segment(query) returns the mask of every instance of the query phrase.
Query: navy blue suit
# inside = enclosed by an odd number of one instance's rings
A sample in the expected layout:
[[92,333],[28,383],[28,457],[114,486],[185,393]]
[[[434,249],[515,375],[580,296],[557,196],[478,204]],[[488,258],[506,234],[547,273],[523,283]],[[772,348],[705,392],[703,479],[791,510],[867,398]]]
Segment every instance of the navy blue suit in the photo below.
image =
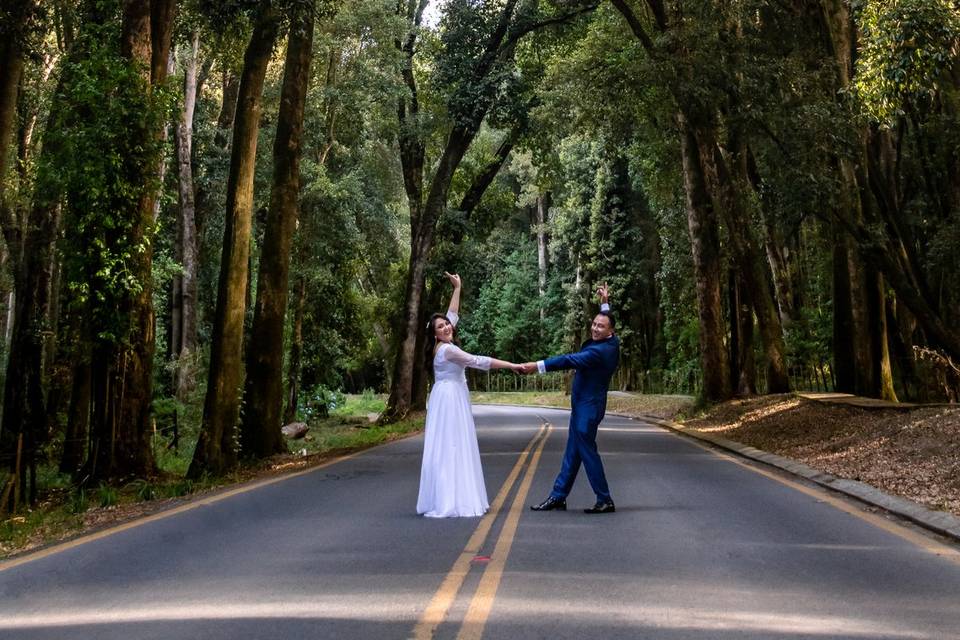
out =
[[572,387],[571,400],[572,409],[567,444],[560,472],[556,480],[551,496],[558,499],[565,499],[572,487],[582,463],[592,488],[600,502],[612,501],[596,443],[597,429],[605,414],[608,387],[612,376],[618,364],[619,354],[619,337],[613,336],[601,341],[587,340],[579,352],[551,357],[543,361],[546,371],[575,369]]

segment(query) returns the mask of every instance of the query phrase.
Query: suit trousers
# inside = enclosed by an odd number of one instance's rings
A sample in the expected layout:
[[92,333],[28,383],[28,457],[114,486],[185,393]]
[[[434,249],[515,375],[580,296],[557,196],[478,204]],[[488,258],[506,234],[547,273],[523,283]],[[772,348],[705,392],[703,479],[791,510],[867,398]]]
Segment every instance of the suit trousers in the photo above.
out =
[[598,427],[603,415],[603,409],[599,407],[575,405],[571,415],[565,453],[560,470],[550,496],[559,499],[565,499],[572,488],[582,463],[585,470],[592,489],[600,502],[612,501],[596,442]]

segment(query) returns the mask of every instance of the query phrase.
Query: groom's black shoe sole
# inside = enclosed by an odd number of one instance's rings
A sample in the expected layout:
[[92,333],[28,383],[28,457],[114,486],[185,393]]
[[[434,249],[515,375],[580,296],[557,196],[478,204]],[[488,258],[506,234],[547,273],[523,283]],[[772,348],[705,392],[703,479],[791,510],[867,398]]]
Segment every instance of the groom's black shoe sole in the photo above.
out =
[[549,496],[545,501],[537,505],[533,505],[529,508],[534,511],[544,511],[555,510],[566,511],[566,502]]
[[612,513],[616,511],[614,503],[610,502],[600,503],[595,504],[592,508],[588,508],[584,509],[585,513],[589,514]]

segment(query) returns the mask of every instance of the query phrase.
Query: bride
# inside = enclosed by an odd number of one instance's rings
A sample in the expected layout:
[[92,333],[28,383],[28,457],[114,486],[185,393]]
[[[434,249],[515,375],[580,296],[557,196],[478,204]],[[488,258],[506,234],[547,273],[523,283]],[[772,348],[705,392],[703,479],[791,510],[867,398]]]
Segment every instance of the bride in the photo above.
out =
[[483,476],[465,371],[466,367],[484,370],[503,368],[518,370],[519,365],[485,356],[475,356],[461,350],[455,343],[461,284],[460,276],[444,272],[454,288],[447,314],[434,314],[428,323],[425,356],[428,371],[433,374],[434,380],[427,405],[425,434],[417,512],[428,517],[466,517],[483,515],[489,507]]

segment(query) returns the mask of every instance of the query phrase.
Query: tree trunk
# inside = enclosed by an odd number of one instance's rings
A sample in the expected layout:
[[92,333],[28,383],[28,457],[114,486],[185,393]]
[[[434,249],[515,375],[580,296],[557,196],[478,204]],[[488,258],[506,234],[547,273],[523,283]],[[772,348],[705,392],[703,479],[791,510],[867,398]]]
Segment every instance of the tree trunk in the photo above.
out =
[[[85,481],[109,478],[144,477],[153,473],[155,464],[150,443],[155,319],[152,301],[152,230],[154,223],[157,192],[151,189],[144,191],[135,210],[129,213],[135,218],[127,239],[131,244],[147,247],[132,258],[130,267],[140,285],[120,311],[129,318],[129,332],[126,344],[102,342],[94,348],[91,385],[93,406],[91,425],[92,450],[97,453],[87,460]],[[142,70],[145,91],[153,91],[166,82],[176,1],[124,0],[120,53],[133,64]],[[162,171],[163,158],[131,169],[139,174],[143,183],[154,182]],[[145,147],[165,133],[141,127],[130,134],[140,136]]]
[[736,395],[744,397],[756,395],[757,391],[756,378],[756,359],[754,349],[754,330],[753,307],[749,291],[744,283],[744,279],[731,269],[728,281],[728,294],[730,314],[731,338],[730,345],[731,375]]
[[[401,127],[400,140],[400,155],[411,220],[411,250],[406,281],[403,316],[399,329],[400,338],[387,408],[381,417],[381,422],[391,422],[402,418],[412,407],[415,382],[416,347],[421,326],[425,270],[433,243],[436,224],[447,205],[448,192],[455,172],[495,100],[495,95],[483,93],[473,98],[469,113],[457,115],[440,156],[424,201],[423,196],[425,143],[419,133],[417,87],[413,70],[416,40],[427,0],[411,0],[405,9],[398,2],[398,12],[408,20],[408,34],[397,45],[405,60],[400,74],[410,93],[398,101],[398,116]],[[474,59],[468,84],[488,82],[491,75],[504,60],[511,59],[518,39],[538,26],[513,30],[517,0],[508,0],[502,6],[484,50]],[[570,17],[583,13],[587,8],[571,12]],[[478,202],[482,192],[472,194],[472,199]]]
[[[12,339],[8,359],[4,393],[2,429],[0,427],[0,458],[12,461],[14,448],[19,440],[23,443],[24,460],[21,471],[32,465],[40,435],[46,432],[47,420],[44,398],[44,337],[50,297],[51,259],[59,218],[59,206],[40,200],[32,210],[25,236],[23,256],[16,277],[16,297]],[[15,510],[18,505],[12,503],[11,510]]]
[[768,214],[762,214],[762,221],[764,232],[764,246],[768,262],[773,279],[774,291],[781,324],[784,329],[788,330],[797,318],[799,308],[794,290],[790,248]]
[[263,83],[279,28],[279,13],[271,5],[258,17],[244,58],[232,144],[230,176],[228,182],[226,219],[207,388],[201,431],[188,475],[197,479],[205,470],[217,476],[236,464],[235,436],[243,378],[242,348],[253,198],[253,183],[259,127]]
[[873,299],[876,293],[876,271],[863,264],[857,252],[853,251],[848,253],[848,271],[851,283],[850,290],[852,325],[852,347],[855,370],[854,394],[877,398],[878,393],[876,361],[872,332],[877,328],[873,314],[875,303]]
[[548,242],[547,229],[549,202],[550,196],[549,192],[538,194],[536,205],[536,229],[538,252],[538,291],[540,302],[540,316],[541,322],[545,320],[546,310],[544,304],[547,282],[548,257],[547,248]]
[[697,146],[697,141],[685,116],[678,113],[677,120],[679,126],[688,226],[696,281],[699,327],[700,362],[703,381],[702,393],[706,400],[715,402],[729,399],[731,392],[727,355],[723,339],[725,333],[721,301],[719,223],[716,212],[710,200]]
[[[237,105],[237,99],[239,87],[239,78],[229,66],[224,65],[221,81],[221,91],[222,99],[217,121],[214,138],[214,143],[209,150],[210,155],[216,163],[220,163],[221,159],[225,159],[231,140],[231,131],[234,122]],[[216,207],[220,206],[221,188],[220,184],[211,184],[201,181],[195,185],[195,223],[198,241],[204,237],[204,229],[206,221]]]
[[872,282],[873,290],[871,309],[875,323],[872,346],[876,362],[876,381],[877,391],[880,398],[892,402],[899,402],[895,390],[889,344],[889,335],[887,317],[887,299],[885,283],[882,275],[878,273]]
[[297,222],[300,184],[300,159],[302,144],[305,100],[308,86],[312,48],[314,19],[312,6],[302,3],[297,5],[291,23],[273,156],[274,172],[270,206],[260,260],[254,322],[247,350],[247,376],[244,401],[245,410],[240,432],[240,442],[244,456],[259,458],[286,451],[286,444],[281,429],[281,412],[283,405],[282,377],[284,320],[287,308],[289,267],[293,236]]
[[37,8],[35,0],[13,0],[5,12],[8,23],[4,29],[4,37],[0,45],[0,200],[5,200],[4,185],[9,155],[8,151],[13,137],[19,90],[24,62],[23,43],[26,37],[25,32],[32,17]]
[[222,99],[221,108],[217,118],[217,132],[215,136],[215,143],[222,148],[226,148],[229,142],[229,133],[233,127],[238,105],[238,101],[240,86],[240,79],[230,68],[224,67],[222,81]]
[[302,365],[303,341],[303,324],[306,296],[306,278],[301,274],[297,280],[297,296],[295,306],[287,376],[287,401],[283,421],[287,424],[296,421],[297,415],[300,385],[300,377]]
[[[790,391],[790,387],[782,325],[771,291],[767,265],[760,252],[742,190],[746,182],[746,176],[733,174],[731,163],[738,169],[746,166],[735,157],[729,162],[720,149],[711,126],[699,127],[695,134],[709,192],[715,206],[724,216],[734,259],[739,266],[740,274],[753,302],[766,359],[767,393],[784,393]],[[743,155],[746,151],[741,149],[738,154]]]
[[411,249],[405,293],[406,304],[403,324],[401,330],[402,341],[398,353],[393,376],[393,386],[383,419],[388,421],[401,419],[411,408],[414,401],[416,354],[421,317],[421,303],[424,292],[424,279],[426,267],[433,244],[436,224],[445,207],[450,184],[455,170],[473,139],[476,130],[455,126],[449,137],[430,186],[420,222],[411,242]]
[[192,153],[193,118],[197,95],[197,69],[199,45],[199,34],[194,32],[184,77],[184,108],[174,134],[178,168],[178,187],[179,201],[177,225],[177,247],[183,273],[174,278],[174,310],[172,343],[175,347],[173,355],[177,363],[175,370],[175,387],[177,399],[182,403],[193,387],[192,355],[196,349],[197,335],[197,298],[198,248],[194,186],[191,157]]
[[843,232],[835,231],[833,235],[834,242],[832,267],[833,281],[833,342],[832,349],[834,358],[835,390],[846,393],[856,393],[857,368],[854,349],[854,333],[851,281],[849,268],[850,240]]
[[[860,161],[856,175],[861,211],[860,218],[856,208],[841,212],[838,220],[853,239],[862,258],[871,267],[881,272],[889,285],[896,294],[898,302],[908,307],[931,341],[955,359],[960,359],[960,333],[944,319],[928,292],[917,264],[916,243],[906,236],[910,230],[903,228],[899,194],[893,179],[897,164],[888,133],[865,131],[856,150]],[[855,26],[848,4],[840,0],[821,0],[821,19],[829,51],[836,63],[838,92],[849,87],[853,73],[853,62],[857,43]],[[869,209],[875,199],[876,210]]]
[[91,375],[89,354],[78,358],[74,365],[72,380],[73,385],[71,395],[64,446],[59,468],[62,473],[75,474],[80,468],[84,461],[83,457],[86,450],[89,422],[89,415],[91,395]]

